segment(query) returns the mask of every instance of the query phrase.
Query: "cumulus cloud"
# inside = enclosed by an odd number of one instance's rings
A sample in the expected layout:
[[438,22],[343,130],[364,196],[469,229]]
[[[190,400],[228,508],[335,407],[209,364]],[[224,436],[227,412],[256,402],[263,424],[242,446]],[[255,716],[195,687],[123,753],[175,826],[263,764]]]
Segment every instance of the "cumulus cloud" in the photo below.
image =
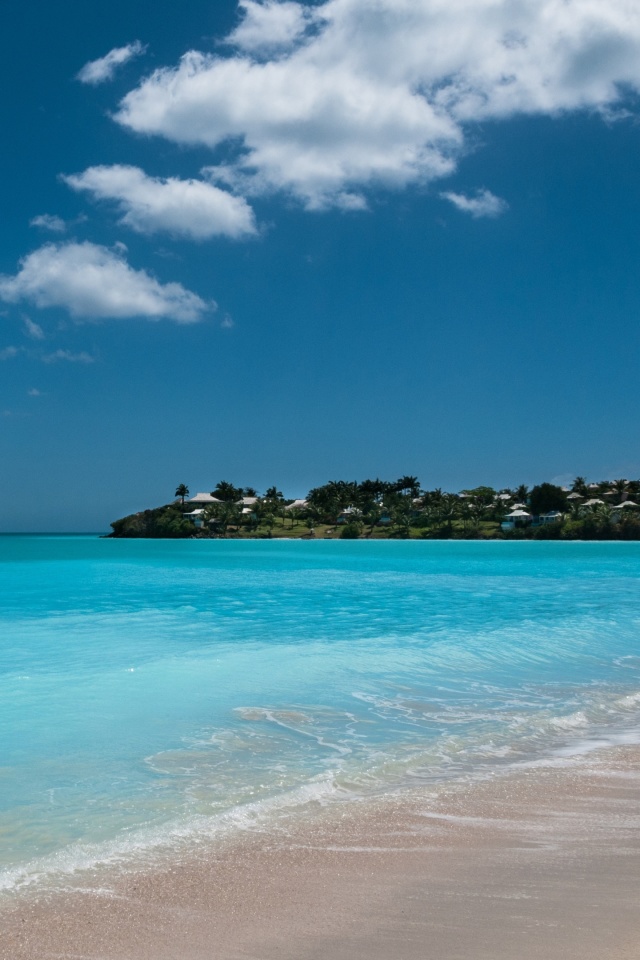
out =
[[443,192],[439,195],[450,202],[459,210],[469,214],[474,218],[494,218],[499,216],[508,209],[508,203],[485,188],[476,192],[476,196],[470,197],[456,192]]
[[244,198],[236,196],[209,183],[197,180],[165,179],[149,177],[140,169],[134,166],[115,165],[91,167],[80,174],[63,177],[64,181],[75,190],[90,192],[95,199],[116,201],[122,214],[121,222],[138,232],[147,234],[163,231],[199,240],[219,235],[239,238],[257,233],[253,212]]
[[396,189],[412,183],[425,183],[451,173],[463,152],[468,124],[523,115],[556,115],[568,110],[589,109],[608,114],[623,100],[624,90],[640,90],[640,6],[627,0],[423,0],[329,0],[315,4],[243,1],[243,20],[227,39],[233,46],[226,55],[188,52],[176,66],[157,70],[122,100],[115,118],[124,126],[139,133],[160,135],[178,143],[229,149],[231,159],[213,169],[211,176],[249,195],[282,189],[298,197],[308,208],[364,206],[363,192],[378,185]]
[[41,326],[30,318],[25,316],[23,319],[26,334],[32,339],[37,340],[41,340],[45,339],[45,334]]
[[[56,351],[42,356],[43,362],[50,364],[60,362],[66,362],[88,364],[95,362],[95,357],[84,351],[75,353],[67,349],[57,349]],[[39,393],[31,395],[40,395]]]
[[86,63],[77,74],[76,79],[85,84],[96,85],[112,79],[118,67],[124,64],[133,58],[142,54],[146,51],[147,47],[137,40],[127,45],[113,49],[103,57]]
[[162,284],[143,270],[135,270],[127,263],[122,249],[114,250],[87,242],[70,242],[65,244],[46,244],[23,259],[15,276],[0,276],[0,299],[13,303],[26,300],[41,308],[58,307],[65,309],[76,319],[116,319],[142,317],[151,320],[170,319],[180,323],[192,323],[201,320],[208,306],[202,299],[178,283]]
[[246,51],[269,53],[278,48],[290,46],[302,36],[313,19],[313,11],[296,2],[280,2],[280,0],[266,0],[266,2],[255,2],[255,0],[240,0],[239,6],[243,14],[242,22],[233,32],[228,39],[231,44]]
[[36,388],[32,388],[27,391],[27,395],[35,398],[43,396],[42,392],[38,389]]
[[30,226],[36,227],[55,233],[64,233],[67,228],[66,222],[57,215],[43,214],[35,217],[30,220]]

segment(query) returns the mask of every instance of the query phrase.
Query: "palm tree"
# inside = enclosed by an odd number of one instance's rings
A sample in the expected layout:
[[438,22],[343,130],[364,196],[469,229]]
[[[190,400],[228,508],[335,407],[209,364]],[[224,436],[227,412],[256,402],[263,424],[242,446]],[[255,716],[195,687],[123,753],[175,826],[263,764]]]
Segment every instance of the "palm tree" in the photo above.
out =
[[572,484],[572,492],[577,493],[582,496],[587,496],[588,490],[586,478],[579,476],[575,478]]
[[235,502],[241,499],[243,493],[242,488],[235,487],[232,483],[225,481],[220,481],[211,493],[212,496],[219,500],[229,502]]
[[417,477],[411,476],[403,476],[397,480],[393,486],[397,492],[409,494],[413,497],[418,497],[420,490],[420,483]]
[[175,497],[181,497],[181,505],[184,506],[185,497],[189,496],[189,488],[184,484],[180,484],[176,489],[175,493]]
[[625,479],[612,480],[611,488],[616,494],[620,498],[620,502],[624,502],[628,498],[629,488],[629,482]]

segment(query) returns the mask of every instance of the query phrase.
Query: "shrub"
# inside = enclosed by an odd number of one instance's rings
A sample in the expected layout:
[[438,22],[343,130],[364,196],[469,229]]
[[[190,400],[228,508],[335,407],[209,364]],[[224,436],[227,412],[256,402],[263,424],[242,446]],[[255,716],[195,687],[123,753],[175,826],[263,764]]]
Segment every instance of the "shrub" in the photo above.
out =
[[341,528],[340,539],[358,539],[362,533],[363,527],[362,523],[354,521],[350,521]]

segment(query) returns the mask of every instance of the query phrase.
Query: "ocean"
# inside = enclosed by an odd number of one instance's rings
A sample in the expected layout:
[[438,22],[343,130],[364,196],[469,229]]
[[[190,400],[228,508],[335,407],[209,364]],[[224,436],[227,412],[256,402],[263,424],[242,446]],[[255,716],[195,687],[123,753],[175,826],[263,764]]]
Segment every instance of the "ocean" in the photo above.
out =
[[210,839],[322,805],[346,803],[414,788],[495,776],[507,770],[555,761],[609,744],[640,743],[640,544],[571,542],[157,541],[48,536],[1,536],[0,557],[0,895],[62,881],[79,868],[151,859],[187,842]]

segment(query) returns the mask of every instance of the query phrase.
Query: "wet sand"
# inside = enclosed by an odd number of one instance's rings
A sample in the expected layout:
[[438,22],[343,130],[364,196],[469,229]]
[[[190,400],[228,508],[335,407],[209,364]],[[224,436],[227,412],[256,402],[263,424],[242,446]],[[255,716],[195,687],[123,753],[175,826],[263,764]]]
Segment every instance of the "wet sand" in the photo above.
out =
[[125,873],[106,868],[74,877],[72,890],[23,894],[0,905],[1,960],[281,960],[557,960],[638,960],[640,949],[640,748],[621,747],[599,751],[560,766],[532,767],[481,782],[427,788],[375,801],[343,803],[270,824],[259,824],[231,840],[213,841],[176,852],[164,864]]

